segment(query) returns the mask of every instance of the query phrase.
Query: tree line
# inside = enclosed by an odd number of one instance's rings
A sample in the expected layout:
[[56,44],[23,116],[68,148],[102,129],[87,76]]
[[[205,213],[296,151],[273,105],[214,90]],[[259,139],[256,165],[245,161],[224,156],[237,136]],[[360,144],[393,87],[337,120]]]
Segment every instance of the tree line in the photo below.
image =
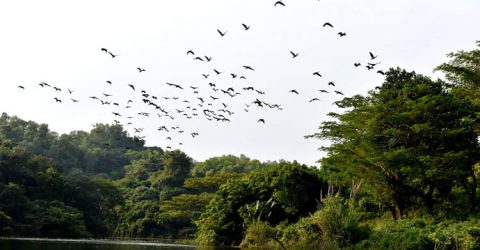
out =
[[480,48],[469,51],[461,51],[449,54],[450,60],[434,69],[445,74],[445,81],[399,68],[393,68],[386,72],[384,82],[368,94],[346,97],[337,103],[339,110],[328,114],[331,119],[322,123],[318,132],[306,137],[330,141],[330,145],[320,148],[328,154],[319,161],[320,167],[310,167],[294,162],[261,162],[242,155],[214,157],[197,163],[182,151],[165,151],[158,147],[146,147],[143,140],[131,136],[119,125],[96,124],[90,132],[78,131],[61,135],[49,130],[48,126],[5,114],[0,117],[0,235],[74,238],[89,237],[188,239],[195,244],[214,245],[239,245],[243,247],[354,249],[480,249],[479,191],[480,159],[479,137],[480,133]]

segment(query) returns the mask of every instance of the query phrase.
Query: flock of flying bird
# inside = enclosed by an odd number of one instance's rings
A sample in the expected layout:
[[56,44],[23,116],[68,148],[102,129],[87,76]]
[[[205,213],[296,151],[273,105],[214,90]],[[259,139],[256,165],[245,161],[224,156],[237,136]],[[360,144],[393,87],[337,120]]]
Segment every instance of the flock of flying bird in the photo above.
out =
[[[250,93],[255,95],[254,100],[244,104],[243,112],[248,112],[253,107],[280,110],[285,109],[279,104],[267,102],[261,97],[267,93],[253,86],[231,87],[221,87],[219,83],[214,83],[211,79],[223,74],[232,80],[246,80],[249,73],[255,71],[254,66],[244,64],[241,68],[243,73],[227,73],[212,67],[211,72],[203,73],[201,77],[209,83],[205,86],[186,86],[176,83],[167,82],[166,85],[177,90],[181,93],[195,95],[194,99],[183,98],[179,96],[157,96],[151,92],[139,89],[132,83],[127,84],[129,90],[138,94],[138,99],[130,99],[119,101],[115,101],[111,93],[100,93],[87,98],[99,105],[114,108],[110,111],[113,116],[115,124],[132,128],[136,139],[145,139],[142,135],[144,128],[135,125],[133,120],[135,116],[142,118],[156,117],[160,119],[167,119],[178,122],[180,117],[187,119],[202,117],[213,122],[230,122],[235,112],[229,108],[231,101],[243,94]],[[165,141],[171,141],[176,134],[189,134],[193,139],[200,134],[195,131],[186,132],[179,125],[173,126],[160,125],[157,130],[162,133],[166,133]],[[187,50],[186,55],[196,61],[207,63],[214,59],[209,56],[201,56],[193,50]],[[369,51],[369,61],[365,66],[368,71],[373,70],[380,62],[374,62],[378,56]],[[54,93],[65,91],[60,88],[45,82],[41,82],[37,84],[42,88],[51,88]],[[343,92],[337,89],[330,90],[324,89],[317,90],[322,94],[334,93],[343,97]],[[114,60],[120,55],[112,52],[105,48],[101,48],[100,51]],[[74,98],[74,90],[67,89],[70,101],[74,103],[80,102],[80,98]],[[132,112],[132,106],[139,102],[145,111],[137,112]],[[334,25],[328,21],[321,26],[326,29],[334,29]],[[302,55],[297,52],[289,51],[293,61]],[[283,1],[276,1],[273,7],[287,7]],[[228,32],[217,29],[220,38],[227,36]],[[178,108],[169,110],[163,106],[167,102]],[[242,23],[243,28],[246,33],[251,29],[250,25]],[[292,89],[288,92],[295,95],[302,95],[297,89]],[[64,103],[60,97],[54,97],[53,101],[57,103]],[[320,71],[312,73],[313,77],[323,77]],[[143,73],[147,69],[137,66],[138,73]],[[338,32],[339,39],[348,35],[344,32]],[[335,82],[329,81],[326,86],[336,87]],[[354,62],[353,67],[357,68],[363,65],[359,62]],[[311,103],[321,99],[315,97],[307,101]],[[265,124],[265,118],[258,118],[257,122]],[[384,74],[383,70],[376,70],[378,74]],[[112,81],[106,80],[106,84],[113,85]],[[339,102],[334,102],[338,107],[343,108]],[[25,90],[25,86],[19,85],[19,89]],[[165,149],[173,149],[170,144]],[[184,145],[181,141],[177,145]]]

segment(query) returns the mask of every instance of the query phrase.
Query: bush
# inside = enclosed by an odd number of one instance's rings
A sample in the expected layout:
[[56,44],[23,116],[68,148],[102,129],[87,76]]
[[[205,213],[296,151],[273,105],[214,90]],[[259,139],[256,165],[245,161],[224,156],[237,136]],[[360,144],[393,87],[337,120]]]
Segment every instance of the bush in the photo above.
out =
[[480,219],[472,219],[465,221],[441,220],[433,218],[416,218],[414,219],[406,219],[396,222],[392,221],[386,222],[380,222],[374,230],[369,238],[354,246],[355,249],[417,249],[421,250],[436,249],[480,249]]
[[245,233],[244,239],[241,241],[240,248],[259,248],[271,249],[278,248],[277,244],[274,240],[276,236],[276,230],[265,222],[261,221],[256,221],[249,225]]
[[367,237],[368,237],[369,231],[367,226],[361,224],[362,214],[359,210],[353,198],[348,200],[338,196],[331,196],[322,200],[324,206],[311,217],[312,221],[318,225],[322,233],[322,241],[331,243],[339,247],[345,247],[354,244]]

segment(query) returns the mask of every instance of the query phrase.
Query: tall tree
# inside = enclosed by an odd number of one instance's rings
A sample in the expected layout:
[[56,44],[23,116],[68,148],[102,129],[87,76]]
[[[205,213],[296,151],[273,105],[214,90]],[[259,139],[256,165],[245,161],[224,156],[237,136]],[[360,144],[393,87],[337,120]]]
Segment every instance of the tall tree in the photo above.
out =
[[366,179],[369,184],[387,206],[392,208],[394,216],[402,216],[411,205],[424,207],[428,212],[433,213],[436,204],[449,195],[455,184],[463,187],[470,197],[470,205],[473,210],[476,205],[474,185],[470,185],[474,180],[473,166],[478,158],[478,144],[473,128],[474,110],[470,102],[449,93],[446,84],[441,81],[434,81],[424,76],[398,69],[392,69],[387,72],[385,81],[378,92],[370,92],[368,96],[357,96],[343,99],[340,104],[348,109],[342,114],[334,113],[328,114],[336,120],[323,122],[319,133],[312,136],[317,138],[331,140],[332,144],[322,149],[329,153],[322,161],[322,167],[339,171],[345,171],[355,176]]

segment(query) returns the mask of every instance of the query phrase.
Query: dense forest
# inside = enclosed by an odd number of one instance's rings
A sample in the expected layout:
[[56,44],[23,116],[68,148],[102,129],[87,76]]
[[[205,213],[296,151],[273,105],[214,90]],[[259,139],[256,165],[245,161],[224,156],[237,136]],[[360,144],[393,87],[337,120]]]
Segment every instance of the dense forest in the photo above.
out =
[[447,80],[440,80],[398,68],[393,68],[386,72],[384,82],[366,95],[347,97],[336,103],[340,111],[329,113],[331,119],[322,123],[318,132],[305,137],[331,141],[329,145],[321,149],[328,153],[320,162],[320,167],[305,166],[296,162],[262,162],[243,156],[223,156],[197,162],[180,150],[166,151],[158,147],[146,147],[143,140],[129,135],[121,125],[97,124],[90,132],[78,131],[60,135],[49,130],[48,126],[5,114],[0,116],[0,236],[22,236],[72,238],[148,238],[164,240],[171,239],[205,245],[232,245],[244,247],[321,249],[480,249],[480,144],[480,49],[449,54],[450,61],[434,69],[445,74]]

